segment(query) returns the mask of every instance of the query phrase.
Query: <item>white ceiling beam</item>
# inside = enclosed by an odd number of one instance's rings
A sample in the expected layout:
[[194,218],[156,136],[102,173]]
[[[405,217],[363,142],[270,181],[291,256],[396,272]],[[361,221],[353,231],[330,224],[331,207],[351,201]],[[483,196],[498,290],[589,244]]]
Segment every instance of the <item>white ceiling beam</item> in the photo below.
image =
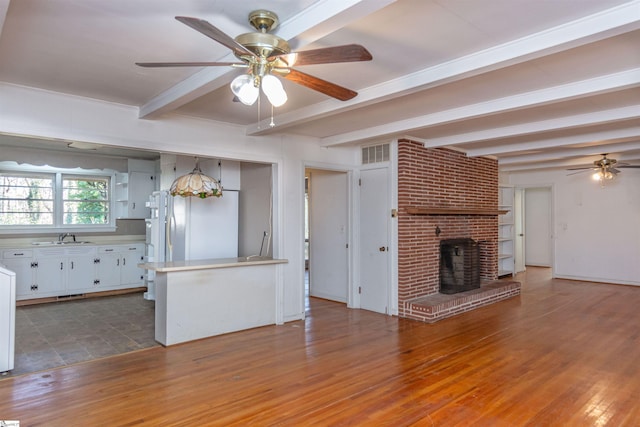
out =
[[558,102],[581,98],[633,87],[640,86],[640,68],[621,72],[520,94],[447,110],[412,118],[384,124],[377,126],[324,138],[321,143],[324,147],[373,139],[388,138],[437,125],[483,117],[503,112],[535,107]]
[[578,144],[593,144],[594,142],[629,138],[636,138],[640,139],[640,127],[637,126],[628,128],[596,132],[592,132],[585,134],[531,141],[522,143],[497,145],[490,147],[485,147],[477,149],[468,149],[466,154],[470,157],[477,157],[491,155],[495,156],[526,151],[560,147]]
[[[352,20],[358,19],[396,0],[322,0],[314,3],[311,7],[279,25],[278,36],[286,40],[292,40],[292,47],[301,47],[306,43],[310,43],[339,28]],[[227,76],[233,69],[228,67],[205,68],[165,91],[139,108],[139,117],[148,119],[176,109],[229,83]],[[223,62],[235,62],[239,60],[231,53],[216,61]]]
[[580,157],[600,155],[606,153],[610,154],[615,153],[619,153],[631,151],[636,151],[640,152],[640,140],[631,142],[607,144],[600,145],[549,151],[539,153],[529,154],[503,158],[499,158],[499,165],[502,167],[522,165],[529,163],[553,161],[562,158]]
[[325,0],[313,4],[302,11],[290,20],[280,24],[277,35],[287,40],[292,50],[297,50],[322,38],[340,29],[345,26],[393,3],[398,0]]
[[[359,95],[350,101],[342,102],[331,99],[278,116],[278,129],[273,129],[261,122],[250,125],[247,129],[247,134],[252,135],[267,134],[316,119],[348,111],[368,105],[400,97],[407,94],[457,81],[474,76],[598,41],[640,28],[640,17],[637,12],[640,0],[636,0],[590,16],[525,37],[453,60],[370,87],[359,90]],[[328,143],[333,145],[349,141],[337,141]]]
[[494,128],[461,134],[436,138],[431,138],[426,140],[425,147],[430,148],[449,146],[466,143],[516,137],[542,132],[556,131],[570,129],[585,126],[599,125],[619,121],[640,118],[640,104],[635,105],[569,116],[559,117],[552,119]]

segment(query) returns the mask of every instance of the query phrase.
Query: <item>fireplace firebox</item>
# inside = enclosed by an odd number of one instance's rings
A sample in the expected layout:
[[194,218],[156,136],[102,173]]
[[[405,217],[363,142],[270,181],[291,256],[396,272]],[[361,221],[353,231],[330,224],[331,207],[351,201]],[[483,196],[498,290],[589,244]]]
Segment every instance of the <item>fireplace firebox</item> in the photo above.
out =
[[458,239],[449,239],[440,241],[440,293],[447,294],[452,294],[480,288],[480,248],[478,243],[472,239],[468,238],[460,238]]

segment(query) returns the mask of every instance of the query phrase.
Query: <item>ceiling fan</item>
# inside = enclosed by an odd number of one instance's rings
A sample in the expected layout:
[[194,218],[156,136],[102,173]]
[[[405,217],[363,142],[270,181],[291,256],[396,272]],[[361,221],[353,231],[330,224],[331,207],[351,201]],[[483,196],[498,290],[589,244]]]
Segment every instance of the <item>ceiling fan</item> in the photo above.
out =
[[344,62],[367,61],[372,59],[371,54],[362,46],[353,44],[296,52],[292,52],[287,41],[268,32],[277,27],[279,22],[276,14],[266,10],[257,10],[249,13],[248,21],[258,32],[245,33],[232,38],[205,20],[177,15],[175,19],[232,50],[240,62],[137,62],[136,65],[143,67],[225,66],[247,68],[249,72],[235,78],[231,84],[231,90],[243,104],[252,105],[258,99],[260,87],[271,103],[276,107],[286,103],[287,96],[277,75],[342,101],[346,101],[356,96],[357,92],[291,68],[297,66]]
[[640,168],[640,165],[631,165],[624,163],[618,163],[616,159],[610,158],[607,157],[608,153],[603,153],[601,159],[594,161],[592,167],[587,167],[571,168],[566,170],[573,171],[578,171],[568,174],[569,175],[585,172],[590,170],[594,171],[592,176],[594,180],[600,181],[611,180],[622,171],[618,169],[625,168]]

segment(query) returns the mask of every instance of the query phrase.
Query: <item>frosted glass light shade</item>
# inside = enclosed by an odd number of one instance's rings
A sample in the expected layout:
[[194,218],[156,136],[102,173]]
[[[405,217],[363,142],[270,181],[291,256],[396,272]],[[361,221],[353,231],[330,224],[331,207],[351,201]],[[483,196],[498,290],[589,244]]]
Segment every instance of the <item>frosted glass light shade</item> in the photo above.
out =
[[271,104],[275,107],[279,107],[283,105],[287,100],[287,95],[279,79],[273,75],[267,74],[262,79],[262,89]]
[[259,95],[259,88],[254,85],[253,77],[247,74],[243,74],[233,79],[230,85],[230,87],[235,96],[245,105],[253,105],[256,101]]
[[592,175],[592,179],[596,181],[610,180],[614,179],[615,175],[611,172],[607,170],[608,171],[600,171],[596,172]]

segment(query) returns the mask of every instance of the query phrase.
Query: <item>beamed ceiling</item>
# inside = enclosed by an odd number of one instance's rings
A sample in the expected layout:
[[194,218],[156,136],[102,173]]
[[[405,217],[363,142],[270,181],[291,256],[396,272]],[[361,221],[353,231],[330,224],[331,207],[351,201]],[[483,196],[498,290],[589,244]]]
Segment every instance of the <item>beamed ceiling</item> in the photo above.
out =
[[[245,126],[248,135],[287,133],[315,137],[321,146],[368,144],[406,136],[423,142],[428,147],[453,147],[474,156],[496,156],[503,171],[543,168],[561,168],[588,164],[606,152],[623,161],[640,164],[640,1],[616,0],[319,0],[280,0],[275,2],[224,0],[0,0],[0,82],[42,89],[139,107],[139,119],[160,120],[166,115],[177,114]],[[243,70],[229,67],[206,67],[153,69],[136,67],[135,62],[195,61],[236,61],[230,50],[173,18],[178,15],[202,18],[232,37],[252,30],[246,19],[250,11],[266,8],[278,14],[281,22],[275,33],[298,51],[354,43],[364,45],[373,55],[373,61],[299,67],[301,71],[358,91],[358,96],[344,103],[284,79],[289,102],[274,111],[276,127],[269,127],[270,108],[264,101],[258,122],[258,109],[233,102],[228,83]]]

